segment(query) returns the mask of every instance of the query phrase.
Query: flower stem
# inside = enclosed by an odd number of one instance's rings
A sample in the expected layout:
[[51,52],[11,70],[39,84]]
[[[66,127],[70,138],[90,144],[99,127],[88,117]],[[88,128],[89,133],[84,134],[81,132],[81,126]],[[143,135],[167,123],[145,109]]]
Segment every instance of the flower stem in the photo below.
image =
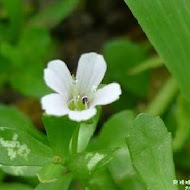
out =
[[178,90],[178,87],[175,80],[176,79],[170,78],[168,80],[161,90],[155,98],[146,109],[146,113],[149,113],[153,115],[161,115],[165,112],[169,105],[177,94]]
[[74,133],[72,138],[71,149],[71,154],[73,154],[77,153],[78,149],[78,138],[79,136],[80,124],[79,124],[76,129]]

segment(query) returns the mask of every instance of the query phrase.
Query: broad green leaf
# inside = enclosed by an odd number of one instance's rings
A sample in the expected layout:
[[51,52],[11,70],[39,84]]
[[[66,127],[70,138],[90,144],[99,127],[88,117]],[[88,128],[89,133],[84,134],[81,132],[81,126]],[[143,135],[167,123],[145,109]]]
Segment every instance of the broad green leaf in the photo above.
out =
[[173,179],[176,179],[175,174],[174,165],[172,155],[172,143],[171,134],[167,132],[165,125],[162,120],[158,117],[151,116],[147,114],[141,114],[134,120],[134,124],[131,129],[130,136],[127,137],[127,145],[128,145],[132,161],[134,167],[146,185],[147,189],[161,190],[159,189],[168,190],[174,190],[178,188],[173,185]]
[[33,188],[27,185],[16,183],[3,183],[5,184],[0,184],[0,189],[3,190],[32,190]]
[[93,173],[107,164],[113,157],[116,151],[117,150],[107,150],[105,151],[89,152],[83,153],[73,154],[67,162],[67,164],[69,168],[72,172],[76,178],[80,179],[83,181],[87,181]]
[[80,124],[79,134],[78,141],[78,152],[83,152],[86,148],[87,147],[89,142],[95,131],[97,124],[98,123],[101,112],[101,110],[99,107],[98,112],[94,118],[89,121],[85,122]]
[[60,164],[56,163],[48,163],[47,165],[43,166],[41,170],[39,171],[37,175],[40,182],[43,183],[51,183],[57,181],[63,174],[63,170],[64,170],[63,166],[59,163]]
[[189,86],[190,76],[190,66],[189,62],[190,58],[190,50],[189,46],[190,42],[190,6],[190,1],[188,0],[153,0],[124,0],[127,4],[143,29],[147,35],[150,41],[153,45],[157,51],[164,60],[168,68],[173,75],[177,80],[178,83],[186,98],[190,98],[190,90]]
[[13,0],[15,1],[9,0],[1,0],[1,2],[4,7],[8,13],[10,21],[9,30],[8,32],[10,36],[10,40],[14,42],[19,38],[24,22],[24,2],[23,4],[22,0]]
[[99,135],[96,140],[97,144],[95,147],[97,148],[95,149],[106,148],[114,148],[122,146],[125,142],[125,138],[129,135],[131,125],[132,125],[134,117],[135,117],[132,111],[123,111],[121,112],[116,114],[111,117],[103,126],[102,130],[101,130]]
[[109,81],[116,81],[120,83],[124,89],[125,89],[139,96],[145,97],[147,94],[149,79],[149,72],[140,73],[140,74],[134,76],[130,75],[130,70],[134,67],[135,67],[143,61],[144,61],[148,58],[147,51],[143,46],[134,43],[130,41],[125,39],[121,40],[115,40],[108,42],[107,43],[104,48],[104,53],[108,66],[108,70],[106,74],[108,82]]
[[37,25],[41,27],[42,26],[46,27],[51,28],[55,26],[65,18],[71,14],[71,13],[77,5],[78,4],[78,0],[61,0],[51,5],[44,10],[40,12],[31,19],[29,23],[31,24],[29,25]]
[[0,164],[4,165],[13,166],[41,166],[51,161],[52,161],[52,153],[50,148],[43,144],[39,141],[35,139],[31,136],[30,135],[19,130],[14,129],[12,128],[0,127]]
[[54,154],[58,156],[64,157],[64,156],[68,155],[69,151],[69,144],[74,131],[78,124],[78,123],[75,122],[70,120],[67,116],[61,117],[57,117],[45,115],[43,117],[43,121],[47,134],[49,142]]
[[10,106],[0,105],[0,126],[15,129],[24,132],[28,133],[29,134],[42,142],[48,143],[47,142],[46,137],[36,129],[35,128],[31,122],[28,117],[21,112],[15,107],[14,106]]
[[66,175],[64,176],[60,179],[55,182],[49,183],[42,183],[38,185],[35,189],[36,190],[66,190],[68,189],[71,182],[71,175]]
[[41,166],[11,166],[1,165],[0,167],[5,173],[16,176],[23,176],[27,177],[36,176],[37,172],[41,169]]

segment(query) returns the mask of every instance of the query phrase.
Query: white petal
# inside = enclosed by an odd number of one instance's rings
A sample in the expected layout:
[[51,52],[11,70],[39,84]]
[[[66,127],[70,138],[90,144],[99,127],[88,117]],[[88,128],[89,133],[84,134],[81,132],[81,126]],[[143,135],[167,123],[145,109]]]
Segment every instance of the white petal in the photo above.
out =
[[66,65],[63,61],[59,60],[55,60],[48,63],[48,67],[44,70],[44,78],[47,85],[52,89],[60,94],[64,94],[67,98],[69,96],[71,84],[72,82],[72,78],[70,73]]
[[93,117],[96,113],[97,112],[95,108],[91,108],[86,110],[80,111],[71,111],[70,109],[69,113],[69,117],[70,119],[78,122],[88,120]]
[[82,54],[82,55],[79,60],[77,72],[76,77],[78,81],[77,86],[78,86],[78,90],[80,95],[88,95],[88,94],[92,89],[93,88],[98,86],[102,80],[105,74],[107,66],[106,67],[106,63],[102,55],[95,53],[85,53],[87,54]]
[[95,94],[94,100],[91,104],[92,107],[93,105],[93,107],[97,105],[104,105],[109,104],[119,99],[119,98],[121,94],[121,88],[119,84],[117,83],[112,83],[108,85],[107,85],[104,87],[98,90],[97,91]]
[[53,93],[45,96],[41,99],[42,109],[46,111],[44,112],[50,115],[61,116],[68,114],[69,110],[67,104],[67,103],[64,96],[62,96],[56,93]]

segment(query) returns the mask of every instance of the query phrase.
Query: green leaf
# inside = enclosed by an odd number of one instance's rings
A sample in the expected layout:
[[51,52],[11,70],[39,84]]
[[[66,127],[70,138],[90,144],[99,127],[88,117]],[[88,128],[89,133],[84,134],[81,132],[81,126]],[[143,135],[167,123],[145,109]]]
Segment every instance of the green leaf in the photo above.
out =
[[104,53],[108,66],[108,70],[106,74],[107,78],[109,82],[114,80],[120,83],[124,89],[128,90],[136,95],[143,97],[147,95],[149,79],[149,72],[147,72],[141,73],[135,76],[130,75],[130,70],[134,67],[135,67],[143,61],[144,61],[148,58],[147,51],[143,46],[134,43],[128,40],[123,39],[120,40],[114,40],[107,43],[104,48]]
[[[126,137],[129,135],[130,129],[131,126],[135,117],[132,111],[123,111],[114,115],[104,124],[102,129],[96,141],[97,142],[96,149],[105,148],[114,148],[119,147],[123,144],[124,144]],[[114,137],[113,135],[114,133]]]
[[141,114],[134,120],[134,124],[131,128],[130,136],[126,138],[132,160],[133,165],[135,169],[138,173],[146,185],[147,188],[157,190],[163,189],[164,190],[174,190],[178,188],[173,185],[173,180],[176,179],[175,174],[174,165],[172,155],[172,143],[171,134],[167,132],[167,129],[164,124],[162,120],[158,117],[151,116],[147,114]]
[[87,147],[89,142],[95,131],[97,124],[98,123],[101,112],[101,110],[99,107],[98,112],[94,118],[89,121],[85,122],[80,124],[79,134],[78,143],[78,151],[76,152],[83,152],[86,148]]
[[126,145],[125,145],[117,151],[112,160],[109,162],[108,167],[109,171],[113,178],[116,184],[122,189],[132,189],[145,190],[144,184],[142,184],[138,178],[136,173],[134,170],[132,165],[130,156],[129,151],[126,147]]
[[1,126],[14,129],[19,130],[23,132],[25,132],[29,134],[35,138],[42,142],[47,143],[47,141],[46,137],[35,128],[32,123],[26,115],[25,115],[21,112],[15,107],[14,106],[10,106],[0,105],[0,116],[1,114],[0,121],[0,126]]
[[61,0],[51,5],[44,10],[40,12],[29,21],[30,25],[37,25],[41,27],[46,27],[50,28],[54,27],[65,18],[71,14],[71,13],[77,5],[78,4],[78,0]]
[[27,177],[36,176],[37,172],[41,169],[41,166],[11,166],[1,165],[0,167],[5,173],[16,176],[22,176]]
[[42,183],[38,185],[35,189],[36,190],[48,190],[46,189],[51,190],[66,190],[68,189],[71,182],[71,175],[66,175],[64,176],[60,179],[55,182],[51,183]]
[[4,165],[13,166],[41,166],[51,161],[52,161],[52,153],[50,149],[50,148],[38,141],[28,134],[18,130],[12,128],[0,127],[0,132],[1,130],[0,137],[0,164]]
[[149,39],[157,51],[164,60],[168,68],[175,78],[176,78],[179,85],[184,94],[187,99],[190,97],[190,90],[189,86],[190,76],[190,66],[189,62],[190,58],[190,51],[189,47],[190,41],[190,32],[189,28],[190,24],[190,1],[186,0],[153,0],[155,1],[149,0],[125,0],[125,1],[147,35]]
[[80,179],[83,181],[87,181],[93,173],[107,164],[113,157],[116,151],[117,150],[105,150],[107,151],[89,152],[83,153],[73,154],[67,162],[67,164],[69,168],[72,172],[76,178]]
[[78,124],[78,123],[75,122],[70,120],[67,116],[61,117],[57,117],[45,115],[43,117],[43,121],[47,134],[49,142],[54,154],[55,155],[63,157],[69,154],[69,144],[74,131]]
[[18,190],[16,189],[21,190],[32,190],[32,187],[31,187],[27,185],[16,183],[6,183],[8,184],[4,183],[6,184],[0,184],[0,189],[3,190]]
[[49,183],[57,181],[63,174],[63,166],[61,164],[53,163],[48,163],[47,165],[43,166],[41,170],[39,171],[37,175],[40,182],[43,183]]

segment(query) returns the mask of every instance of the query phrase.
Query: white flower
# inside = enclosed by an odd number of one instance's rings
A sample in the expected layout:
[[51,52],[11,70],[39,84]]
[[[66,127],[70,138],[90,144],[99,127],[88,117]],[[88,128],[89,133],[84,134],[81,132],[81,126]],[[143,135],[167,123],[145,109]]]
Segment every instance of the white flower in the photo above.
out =
[[117,100],[121,94],[121,90],[120,85],[116,83],[112,83],[107,85],[100,89],[97,89],[103,78],[105,74],[107,66],[103,56],[96,53],[86,53],[81,56],[79,60],[77,72],[75,78],[71,75],[65,63],[60,60],[55,60],[48,63],[48,67],[44,71],[44,77],[46,84],[56,92],[43,97],[41,101],[43,110],[48,114],[58,116],[68,115],[71,120],[80,121],[87,120],[91,118],[96,114],[96,110],[95,106],[100,105],[104,105],[108,104]]

